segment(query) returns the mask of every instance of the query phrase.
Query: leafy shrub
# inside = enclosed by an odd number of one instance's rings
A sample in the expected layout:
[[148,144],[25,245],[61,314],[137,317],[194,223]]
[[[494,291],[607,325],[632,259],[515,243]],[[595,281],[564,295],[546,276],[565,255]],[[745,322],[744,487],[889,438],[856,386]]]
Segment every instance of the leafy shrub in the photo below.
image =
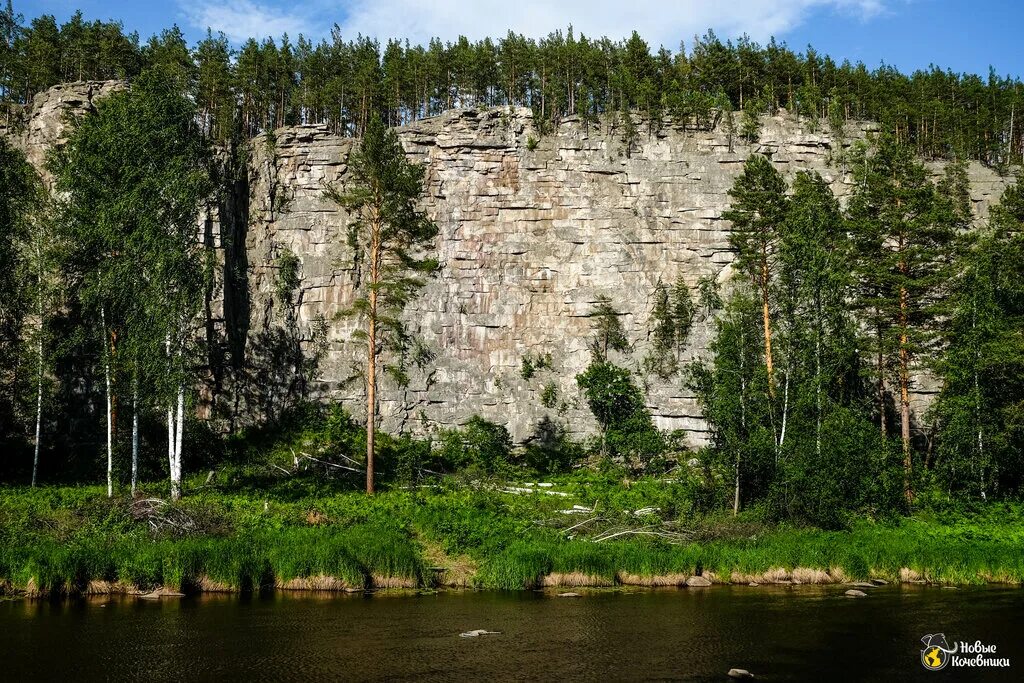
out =
[[583,456],[582,448],[567,435],[563,426],[545,416],[538,423],[533,433],[524,443],[524,462],[526,466],[540,473],[548,474],[569,471],[573,465],[581,460]]
[[556,406],[558,398],[558,388],[556,383],[552,381],[547,383],[543,388],[540,396],[541,404],[545,407],[550,409]]
[[489,421],[478,416],[473,416],[462,429],[447,430],[441,434],[441,442],[439,450],[440,460],[453,469],[460,469],[473,466],[489,474],[508,469],[512,447],[512,440],[508,431],[504,426]]

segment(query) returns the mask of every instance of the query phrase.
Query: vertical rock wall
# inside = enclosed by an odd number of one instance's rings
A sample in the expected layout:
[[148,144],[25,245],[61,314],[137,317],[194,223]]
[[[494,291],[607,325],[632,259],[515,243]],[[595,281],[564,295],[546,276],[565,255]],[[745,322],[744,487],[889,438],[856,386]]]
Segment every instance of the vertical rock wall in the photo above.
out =
[[[591,321],[587,318],[599,296],[607,296],[618,310],[634,351],[615,359],[638,372],[649,345],[649,317],[655,285],[683,278],[692,288],[703,275],[727,285],[734,256],[728,242],[729,224],[720,217],[730,201],[727,193],[750,152],[766,152],[787,177],[807,168],[821,172],[841,199],[849,195],[851,179],[832,161],[831,141],[784,116],[766,118],[759,143],[729,145],[723,133],[672,130],[645,136],[627,159],[619,133],[568,118],[552,135],[537,136],[529,109],[458,110],[403,128],[400,135],[408,153],[427,166],[426,210],[441,228],[436,247],[443,267],[406,314],[410,327],[436,355],[423,371],[412,367],[408,387],[386,380],[381,394],[385,430],[420,429],[425,425],[456,425],[476,414],[507,425],[516,439],[527,438],[544,415],[565,422],[572,432],[588,432],[595,426],[574,381],[588,363]],[[361,413],[362,380],[356,374],[362,346],[351,341],[351,322],[336,317],[352,300],[354,273],[346,238],[347,216],[323,197],[324,184],[343,181],[348,143],[315,126],[276,130],[274,145],[260,139],[255,147],[247,244],[255,330],[276,326],[291,313],[272,303],[277,261],[286,250],[299,256],[301,280],[293,320],[308,356],[315,325],[328,321],[327,343],[314,393],[350,402],[353,413]],[[685,430],[693,447],[706,442],[706,427],[694,398],[679,376],[666,380],[644,375],[649,406],[659,428]],[[980,217],[1001,191],[1004,181],[976,164],[970,172],[976,210]],[[682,358],[684,362],[705,353],[712,324],[698,315]],[[527,357],[551,356],[552,366],[524,378],[521,363]],[[923,376],[918,380],[918,402],[926,400],[935,383]],[[864,138],[871,125],[850,125],[848,139]],[[542,391],[553,385],[557,399],[542,405]]]
[[[736,141],[731,152],[723,131],[683,131],[669,127],[650,137],[642,127],[639,146],[626,158],[620,132],[566,118],[553,134],[537,135],[529,108],[452,111],[399,130],[406,152],[427,167],[425,209],[441,229],[435,247],[442,267],[405,314],[410,329],[434,357],[421,368],[410,364],[405,387],[385,377],[380,394],[385,429],[393,431],[456,425],[476,414],[507,425],[516,439],[526,439],[543,416],[564,422],[572,432],[587,433],[595,427],[574,380],[589,362],[590,312],[599,296],[607,296],[619,311],[633,350],[615,361],[635,370],[646,384],[648,405],[659,427],[687,431],[692,447],[706,442],[706,427],[694,399],[679,376],[664,380],[642,374],[640,364],[649,347],[651,297],[659,281],[669,286],[680,276],[692,287],[704,275],[728,286],[733,258],[728,242],[729,224],[720,217],[729,204],[728,191],[750,152],[768,153],[787,178],[804,168],[821,172],[842,200],[849,195],[851,179],[833,162],[832,140],[783,115],[764,119],[761,140],[753,146]],[[212,368],[204,389],[208,407],[204,414],[246,421],[270,413],[303,395],[345,401],[356,416],[362,413],[361,344],[351,341],[354,321],[339,315],[351,304],[356,274],[346,239],[348,216],[323,197],[326,185],[343,182],[351,143],[318,126],[298,126],[255,139],[245,169],[228,174],[199,230],[222,257],[218,287],[208,295],[206,330]],[[37,95],[21,121],[5,131],[43,173],[47,149],[63,140],[70,118],[90,112],[95,99],[124,85],[113,81],[66,84]],[[969,170],[976,215],[982,218],[1007,181],[974,163]],[[681,361],[705,355],[713,322],[697,316]],[[298,258],[299,286],[292,292],[281,293],[281,266],[290,254]],[[936,384],[923,374],[917,380],[915,403],[922,408]],[[521,366],[525,358],[551,357],[551,365],[525,378]],[[870,132],[870,124],[850,124],[846,135],[852,142]]]

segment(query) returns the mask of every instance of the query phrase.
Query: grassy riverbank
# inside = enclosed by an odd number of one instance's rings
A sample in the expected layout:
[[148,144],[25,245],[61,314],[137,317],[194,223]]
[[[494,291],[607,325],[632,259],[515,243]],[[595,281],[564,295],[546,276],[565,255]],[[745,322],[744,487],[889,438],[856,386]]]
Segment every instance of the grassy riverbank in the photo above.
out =
[[844,532],[765,525],[753,513],[738,518],[689,515],[687,497],[675,483],[648,479],[624,482],[596,473],[559,478],[546,487],[530,483],[442,481],[429,487],[390,490],[372,497],[305,479],[217,484],[195,480],[188,496],[174,507],[156,499],[158,489],[145,490],[134,501],[126,497],[107,499],[99,487],[0,488],[0,581],[8,593],[69,593],[87,591],[207,590],[416,588],[448,585],[500,589],[520,589],[547,586],[680,585],[697,574],[716,582],[840,582],[873,578],[957,584],[1024,582],[1024,508],[995,504],[973,514],[927,515],[884,521],[859,520]]

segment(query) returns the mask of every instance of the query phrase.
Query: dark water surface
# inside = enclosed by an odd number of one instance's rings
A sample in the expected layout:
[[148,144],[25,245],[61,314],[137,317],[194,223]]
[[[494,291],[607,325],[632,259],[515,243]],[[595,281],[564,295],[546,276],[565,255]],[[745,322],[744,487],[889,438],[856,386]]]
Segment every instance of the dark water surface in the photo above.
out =
[[[108,598],[57,602],[24,600],[0,602],[0,680],[415,680],[588,680],[671,680],[722,681],[728,668],[741,666],[765,681],[1024,680],[1024,589],[868,588],[869,598],[845,598],[842,587],[715,587],[704,589],[590,593],[580,598],[557,598],[553,594],[464,592],[418,595],[353,596],[279,593],[268,596],[216,596],[148,601],[131,598]],[[1011,669],[925,671],[919,661],[922,635],[944,631],[949,642],[978,640],[998,647],[996,656],[1011,658]],[[458,633],[474,629],[498,630],[502,634],[460,639]]]

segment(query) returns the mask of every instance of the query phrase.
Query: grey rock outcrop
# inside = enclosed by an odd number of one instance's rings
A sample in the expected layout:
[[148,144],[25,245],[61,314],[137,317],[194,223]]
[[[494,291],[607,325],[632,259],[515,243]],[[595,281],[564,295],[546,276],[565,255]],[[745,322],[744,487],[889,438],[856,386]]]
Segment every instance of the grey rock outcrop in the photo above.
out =
[[[618,131],[568,118],[547,136],[537,135],[530,109],[455,110],[399,129],[407,153],[427,166],[424,208],[440,228],[435,250],[442,267],[405,314],[405,322],[434,358],[422,368],[409,365],[406,387],[385,378],[380,393],[384,430],[418,431],[461,424],[475,413],[508,426],[515,440],[527,439],[546,416],[579,435],[596,427],[574,381],[589,362],[590,313],[599,296],[607,296],[617,309],[634,350],[615,359],[638,373],[658,427],[684,431],[693,447],[706,443],[706,427],[695,400],[679,375],[666,380],[642,373],[641,362],[649,348],[649,315],[655,286],[682,278],[692,287],[705,275],[728,287],[734,255],[729,246],[728,191],[750,152],[765,152],[788,178],[803,169],[819,171],[842,200],[849,196],[852,180],[837,163],[829,135],[811,132],[790,116],[765,117],[759,143],[730,145],[723,131],[683,131],[669,125],[653,135],[644,135],[627,158]],[[311,396],[342,401],[358,416],[364,388],[357,371],[362,345],[352,341],[353,321],[338,316],[352,302],[356,273],[346,239],[348,216],[324,197],[326,186],[344,181],[351,142],[319,126],[296,126],[258,137],[252,144],[246,175],[226,189],[204,224],[204,238],[220,249],[224,267],[220,293],[210,306],[212,330],[237,368],[244,368],[268,401],[283,386],[293,390],[300,367],[313,376],[300,389]],[[94,99],[121,86],[116,81],[62,85],[37,96],[16,139],[37,168],[66,130],[66,116],[90,111]],[[974,163],[969,173],[976,214],[983,217],[1007,181]],[[679,364],[704,356],[714,323],[699,312]],[[297,256],[299,284],[287,302],[279,300],[280,263],[287,252]],[[226,378],[204,394],[219,411],[253,409],[252,403],[226,398],[231,380]],[[551,364],[528,377],[521,371],[524,358],[550,357]],[[919,408],[936,385],[922,374],[916,385]],[[872,124],[849,124],[846,137],[852,142],[869,135]]]
[[[381,407],[386,430],[459,425],[475,413],[508,426],[516,440],[526,439],[545,415],[564,422],[572,432],[589,433],[595,426],[573,379],[589,363],[590,312],[599,296],[608,296],[618,311],[634,350],[616,360],[636,371],[646,386],[647,401],[658,427],[687,431],[691,447],[706,442],[706,428],[695,399],[679,375],[666,381],[641,372],[641,362],[648,349],[650,300],[659,281],[669,286],[680,276],[693,288],[702,275],[727,285],[734,256],[729,245],[729,224],[720,217],[730,201],[727,193],[750,152],[766,152],[788,177],[805,168],[822,173],[842,200],[850,194],[852,179],[831,161],[834,153],[828,135],[808,132],[790,117],[765,118],[760,142],[730,146],[723,132],[665,130],[643,138],[628,159],[616,131],[567,118],[553,134],[537,136],[529,108],[497,110],[458,110],[405,127],[399,133],[408,153],[427,166],[426,210],[441,228],[436,250],[443,267],[406,314],[411,329],[436,355],[424,372],[413,371],[407,388],[385,383]],[[285,250],[300,256],[302,282],[297,298],[297,320],[307,346],[318,321],[331,321],[316,393],[348,402],[357,415],[362,387],[350,381],[361,347],[350,342],[351,328],[335,316],[352,301],[353,271],[345,237],[347,217],[323,197],[325,184],[343,182],[349,142],[331,135],[320,126],[276,130],[273,146],[258,138],[254,154],[247,245],[255,330],[281,317],[270,301],[277,257]],[[970,168],[975,210],[983,216],[1005,181],[979,165]],[[680,364],[704,355],[714,323],[698,314]],[[553,366],[524,378],[522,359],[549,356]],[[922,375],[916,400],[925,402],[935,383]],[[874,127],[856,123],[847,133],[851,141],[865,137]]]
[[21,113],[20,120],[14,122],[10,131],[14,144],[23,151],[27,159],[39,172],[48,187],[52,185],[52,177],[46,169],[46,160],[49,150],[63,141],[74,120],[95,109],[95,101],[111,93],[126,88],[123,81],[81,81],[57,85],[35,95],[30,106]]

